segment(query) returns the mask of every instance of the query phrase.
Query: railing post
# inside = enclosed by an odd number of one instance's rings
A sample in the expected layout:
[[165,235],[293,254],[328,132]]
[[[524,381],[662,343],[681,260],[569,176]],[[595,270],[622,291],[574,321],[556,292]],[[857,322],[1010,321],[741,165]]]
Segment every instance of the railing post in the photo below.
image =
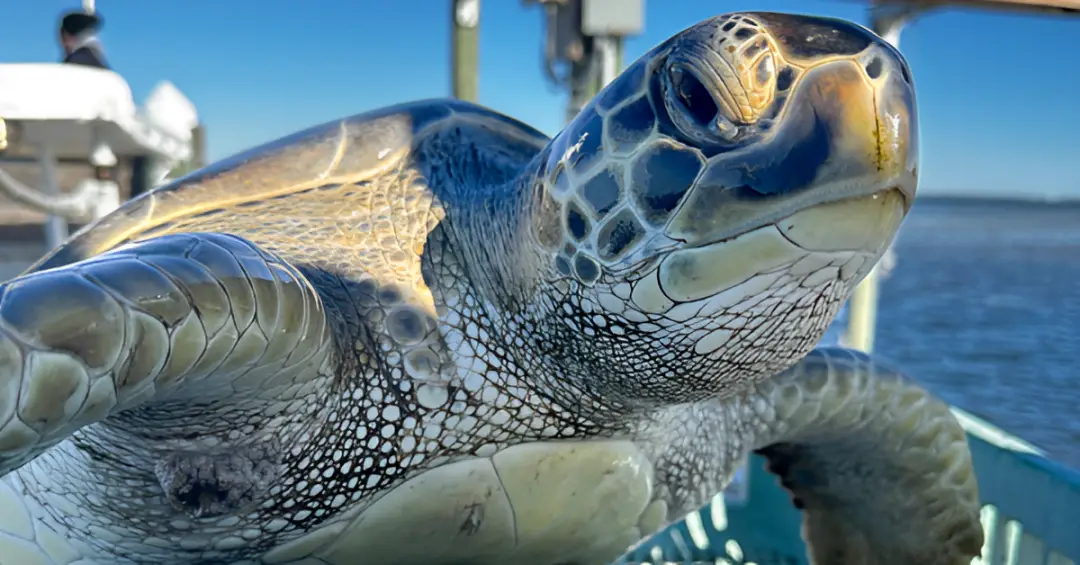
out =
[[[46,196],[54,198],[61,194],[56,176],[57,161],[53,150],[47,146],[43,146],[39,156],[39,161],[41,168],[42,188]],[[45,242],[47,249],[51,250],[57,247],[67,239],[68,235],[67,219],[59,215],[51,214],[46,217],[44,226],[45,234]]]

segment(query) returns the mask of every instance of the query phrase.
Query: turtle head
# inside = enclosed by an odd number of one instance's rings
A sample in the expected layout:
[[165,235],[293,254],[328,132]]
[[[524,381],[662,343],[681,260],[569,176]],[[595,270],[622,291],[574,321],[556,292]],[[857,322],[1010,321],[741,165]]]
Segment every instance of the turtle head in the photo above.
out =
[[[581,334],[605,353],[634,347],[627,370],[670,375],[683,386],[687,372],[713,382],[712,390],[766,376],[793,364],[816,344],[848,295],[888,248],[915,196],[918,149],[915,97],[908,67],[897,50],[865,28],[842,20],[771,13],[744,13],[717,17],[690,27],[646,54],[603,90],[549,146],[540,163],[533,218],[534,234],[550,256],[550,270],[543,275],[557,288],[567,288],[594,312],[585,323],[603,325]],[[619,356],[609,354],[598,362],[612,368]]]

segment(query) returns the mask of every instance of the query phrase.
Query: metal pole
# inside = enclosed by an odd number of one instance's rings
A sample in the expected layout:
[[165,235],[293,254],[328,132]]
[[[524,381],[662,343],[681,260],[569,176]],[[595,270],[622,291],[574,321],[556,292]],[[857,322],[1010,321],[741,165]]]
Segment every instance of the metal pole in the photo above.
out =
[[480,0],[452,0],[453,13],[452,40],[452,94],[456,99],[478,102],[478,59]]
[[571,75],[569,86],[570,91],[567,104],[566,117],[567,124],[574,119],[595,93],[595,78],[592,69],[592,58],[586,55],[581,61],[573,62],[570,71]]
[[[57,161],[51,148],[42,147],[39,159],[41,170],[43,191],[49,198],[59,196],[60,192],[56,175]],[[67,220],[61,216],[55,215],[48,215],[44,225],[46,247],[50,250],[54,249],[66,240],[68,236],[68,229]]]
[[205,126],[199,123],[192,131],[192,138],[191,142],[192,146],[190,164],[192,170],[201,169],[206,165],[206,149]]
[[587,103],[605,86],[617,77],[621,71],[622,47],[622,38],[618,36],[598,36],[590,38],[592,49],[588,49],[580,61],[573,63],[571,71],[570,94],[567,107],[566,121],[570,122]]
[[[867,352],[872,351],[876,332],[876,323],[880,276],[880,266],[876,265],[854,291],[848,303],[848,325],[844,339],[847,346]],[[875,32],[898,49],[902,30],[905,23],[917,10],[916,6],[908,5],[882,4],[878,3],[871,8],[871,25]],[[891,246],[885,254],[893,253]]]
[[617,77],[621,69],[620,59],[622,38],[616,36],[604,36],[594,38],[594,49],[599,61],[598,85],[597,92]]
[[95,11],[95,0],[83,0],[82,4],[83,6],[83,11],[87,14],[93,14]]
[[848,305],[848,321],[847,334],[844,341],[847,346],[866,352],[872,351],[875,334],[876,315],[878,292],[878,269],[876,265],[857,287],[850,298]]
[[873,31],[899,50],[900,44],[900,39],[903,28],[907,21],[921,11],[931,7],[931,5],[904,4],[886,3],[877,2],[870,9],[871,26]]
[[615,57],[616,73],[621,73],[625,66],[625,46],[623,36],[616,37],[616,50]]
[[643,0],[540,0],[552,9],[555,16],[548,19],[547,53],[549,69],[553,59],[567,63],[570,68],[568,80],[556,80],[569,87],[570,94],[566,109],[566,122],[573,119],[585,105],[622,72],[623,38],[640,33],[643,26],[644,12]]

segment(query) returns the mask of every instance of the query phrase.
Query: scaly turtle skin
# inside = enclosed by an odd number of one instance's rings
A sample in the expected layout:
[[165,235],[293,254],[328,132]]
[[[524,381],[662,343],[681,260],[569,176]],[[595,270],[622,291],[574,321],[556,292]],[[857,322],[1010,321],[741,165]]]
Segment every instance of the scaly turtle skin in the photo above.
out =
[[149,563],[333,564],[373,563],[590,564],[611,561],[641,538],[709,500],[753,449],[764,452],[804,513],[810,550],[817,564],[961,563],[980,547],[977,492],[963,433],[944,405],[863,356],[840,350],[811,350],[841,304],[890,243],[916,192],[916,114],[909,72],[898,52],[862,27],[836,20],[755,12],[709,19],[674,36],[632,65],[554,139],[480,106],[443,99],[396,106],[313,128],[210,167],[133,201],[78,234],[28,272],[2,286],[0,327],[0,564]]

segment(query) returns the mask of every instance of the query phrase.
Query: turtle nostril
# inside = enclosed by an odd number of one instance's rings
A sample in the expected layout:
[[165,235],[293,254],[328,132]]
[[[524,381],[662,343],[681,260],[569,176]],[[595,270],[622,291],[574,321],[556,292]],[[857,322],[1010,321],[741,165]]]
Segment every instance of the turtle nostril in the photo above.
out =
[[681,102],[687,113],[699,126],[708,127],[716,121],[719,110],[713,97],[707,88],[694,74],[678,68],[672,68],[671,73],[671,82]]
[[877,79],[881,74],[883,65],[881,60],[879,57],[875,57],[865,66],[866,72],[870,79]]
[[902,77],[906,84],[911,85],[911,78],[908,66],[905,64],[900,65]]

